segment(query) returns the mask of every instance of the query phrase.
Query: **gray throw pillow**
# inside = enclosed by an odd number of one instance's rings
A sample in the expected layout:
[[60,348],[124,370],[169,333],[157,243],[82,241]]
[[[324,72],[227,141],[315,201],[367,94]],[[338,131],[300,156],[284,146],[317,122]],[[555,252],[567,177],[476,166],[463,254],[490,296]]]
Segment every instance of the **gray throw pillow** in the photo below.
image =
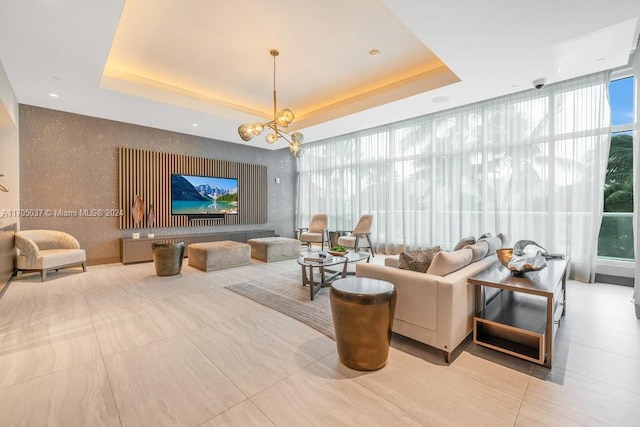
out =
[[480,239],[479,242],[482,241],[487,243],[489,247],[489,249],[486,255],[487,256],[489,256],[495,254],[497,249],[501,248],[502,246],[502,242],[500,238],[496,236],[497,237],[491,237]]
[[440,245],[422,250],[417,250],[407,251],[400,253],[398,269],[403,269],[426,273],[435,255],[441,251]]
[[509,247],[510,243],[510,237],[508,234],[504,233],[500,233],[496,236],[500,238],[501,242],[501,247],[504,248]]
[[453,250],[455,251],[460,249],[468,245],[472,245],[476,243],[476,241],[475,237],[471,236],[469,237],[465,237],[460,240],[455,246]]
[[489,244],[484,240],[483,240],[471,245],[464,246],[465,249],[472,249],[473,255],[471,262],[475,262],[484,258],[485,258],[489,250]]

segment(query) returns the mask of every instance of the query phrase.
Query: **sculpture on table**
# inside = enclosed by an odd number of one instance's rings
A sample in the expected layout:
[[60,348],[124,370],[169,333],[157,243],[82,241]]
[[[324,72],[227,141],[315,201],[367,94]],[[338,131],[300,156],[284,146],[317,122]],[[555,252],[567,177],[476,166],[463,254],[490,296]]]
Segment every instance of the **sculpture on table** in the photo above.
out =
[[548,264],[546,260],[547,257],[558,257],[555,255],[550,255],[547,250],[535,242],[530,240],[520,240],[514,244],[514,248],[501,248],[496,251],[499,260],[506,268],[510,270],[513,275],[522,277],[524,272],[537,271],[545,268]]
[[134,222],[134,226],[137,227],[141,224],[144,218],[145,212],[145,203],[139,195],[136,195],[133,203],[131,209]]
[[[134,222],[134,228],[138,228],[141,223],[143,222],[145,214],[145,204],[141,197],[136,194],[134,201],[131,207],[131,211]],[[138,238],[140,237],[139,233],[132,233],[132,238]]]
[[[149,204],[149,211],[147,215],[147,220],[148,226],[151,230],[155,224],[156,220],[156,212],[155,208],[153,204]],[[148,234],[149,239],[150,238],[154,238],[154,234],[150,231]]]

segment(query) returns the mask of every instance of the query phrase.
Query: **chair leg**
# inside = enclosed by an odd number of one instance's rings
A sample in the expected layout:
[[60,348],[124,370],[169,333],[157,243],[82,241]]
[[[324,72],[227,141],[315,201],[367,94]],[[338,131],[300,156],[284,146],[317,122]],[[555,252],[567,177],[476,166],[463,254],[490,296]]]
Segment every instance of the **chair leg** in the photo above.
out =
[[86,261],[82,263],[82,266],[83,272],[86,272]]
[[451,353],[443,350],[442,351],[444,358],[446,364],[450,364],[451,357]]
[[372,257],[375,257],[374,253],[373,248],[372,242],[371,242],[369,234],[367,234],[366,237],[367,240],[369,245],[369,249]]
[[44,270],[41,270],[41,282],[45,282],[46,278],[46,270],[42,269]]

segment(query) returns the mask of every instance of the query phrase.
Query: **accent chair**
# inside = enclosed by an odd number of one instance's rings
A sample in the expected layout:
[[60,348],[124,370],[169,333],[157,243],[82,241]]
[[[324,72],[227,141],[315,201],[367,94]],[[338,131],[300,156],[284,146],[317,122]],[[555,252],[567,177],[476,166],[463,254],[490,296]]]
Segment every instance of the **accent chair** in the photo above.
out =
[[50,230],[27,230],[15,232],[15,245],[18,250],[16,265],[17,274],[24,271],[35,271],[40,272],[42,283],[46,278],[47,271],[76,266],[81,266],[84,272],[86,269],[86,255],[85,250],[80,248],[79,242],[71,235],[62,231]]
[[340,236],[338,239],[338,245],[347,247],[357,252],[361,249],[368,249],[373,257],[374,255],[373,246],[370,238],[373,219],[373,215],[366,214],[361,216],[355,227],[351,232],[350,235],[344,236]]
[[312,243],[321,243],[321,250],[324,250],[324,244],[327,243],[327,247],[330,248],[328,226],[328,219],[326,214],[314,214],[308,227],[298,229],[299,240],[310,248]]

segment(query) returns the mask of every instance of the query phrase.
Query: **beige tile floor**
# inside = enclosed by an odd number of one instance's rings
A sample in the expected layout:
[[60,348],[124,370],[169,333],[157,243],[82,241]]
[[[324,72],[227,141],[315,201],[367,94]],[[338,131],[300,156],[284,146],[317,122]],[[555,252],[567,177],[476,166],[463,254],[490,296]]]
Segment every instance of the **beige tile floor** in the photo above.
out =
[[286,270],[299,271],[293,260],[267,264],[256,261],[248,266],[205,273],[185,265],[180,276],[156,277],[152,263],[123,266],[119,264],[91,266],[85,274],[73,269],[50,274],[47,283],[40,283],[38,275],[26,275],[12,283],[0,302],[0,426],[88,426],[111,425],[138,426],[291,426],[310,425],[327,426],[482,425],[491,426],[574,425],[640,426],[640,322],[634,317],[631,288],[600,284],[568,283],[568,310],[557,337],[552,370],[474,345],[469,339],[455,352],[451,365],[445,365],[439,351],[399,336],[394,336],[389,361],[382,370],[367,373],[350,370],[339,362],[333,341],[301,323],[229,291],[224,286]]

